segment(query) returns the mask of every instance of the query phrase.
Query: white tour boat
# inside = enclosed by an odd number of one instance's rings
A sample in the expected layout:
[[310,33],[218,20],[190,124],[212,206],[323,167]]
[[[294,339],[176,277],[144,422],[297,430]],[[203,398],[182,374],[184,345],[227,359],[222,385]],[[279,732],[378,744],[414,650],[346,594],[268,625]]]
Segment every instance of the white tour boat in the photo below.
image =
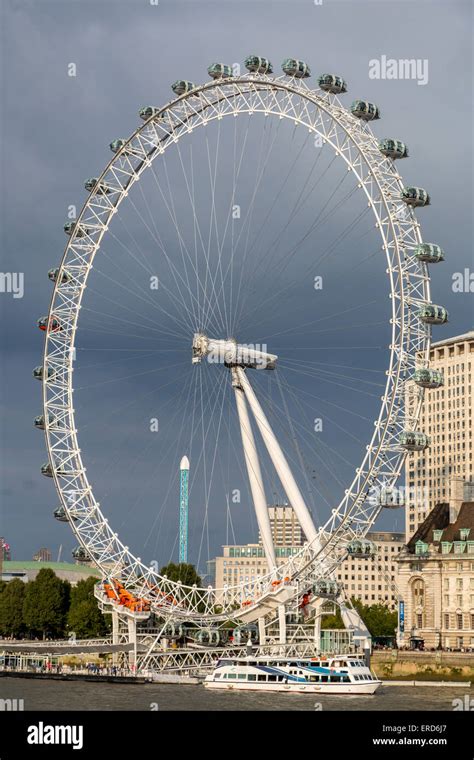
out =
[[363,657],[355,655],[344,655],[329,657],[320,657],[288,658],[265,656],[251,656],[236,658],[222,658],[218,660],[213,672],[205,678],[204,684],[207,688],[216,689],[271,691],[332,694],[372,694],[377,690],[381,683],[366,664]]

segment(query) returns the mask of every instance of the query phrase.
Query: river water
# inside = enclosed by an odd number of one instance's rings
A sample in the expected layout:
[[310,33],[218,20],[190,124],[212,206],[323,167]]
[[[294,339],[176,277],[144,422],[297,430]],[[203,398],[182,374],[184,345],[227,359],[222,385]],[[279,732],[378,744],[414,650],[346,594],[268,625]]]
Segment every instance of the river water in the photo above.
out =
[[25,710],[128,710],[147,711],[151,710],[168,711],[179,710],[232,711],[288,711],[342,710],[359,711],[375,710],[386,711],[400,710],[407,711],[429,710],[434,711],[453,711],[453,700],[474,697],[474,690],[468,686],[440,687],[429,685],[420,687],[382,686],[374,696],[341,696],[242,692],[238,693],[211,691],[200,685],[148,684],[126,684],[33,680],[10,677],[0,678],[0,698],[23,699]]

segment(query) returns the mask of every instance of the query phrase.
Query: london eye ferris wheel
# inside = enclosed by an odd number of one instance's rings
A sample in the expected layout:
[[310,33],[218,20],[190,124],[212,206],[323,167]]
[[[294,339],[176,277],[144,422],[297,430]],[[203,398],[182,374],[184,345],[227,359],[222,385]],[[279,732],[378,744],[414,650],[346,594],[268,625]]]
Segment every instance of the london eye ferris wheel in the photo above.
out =
[[[45,335],[43,365],[34,371],[43,384],[43,410],[34,423],[45,432],[48,457],[42,473],[54,479],[60,502],[55,517],[68,522],[79,543],[77,556],[94,562],[111,585],[118,583],[160,616],[213,622],[232,617],[250,621],[279,604],[298,599],[304,592],[337,597],[334,571],[348,553],[369,551],[363,539],[383,509],[401,506],[395,487],[406,453],[425,449],[430,439],[416,428],[424,390],[441,386],[443,378],[429,367],[430,326],[447,322],[447,311],[431,302],[428,267],[445,257],[438,244],[424,242],[414,210],[431,204],[427,190],[403,183],[398,167],[409,151],[400,139],[375,136],[370,126],[381,117],[378,106],[363,99],[344,105],[348,85],[339,75],[322,74],[311,87],[307,63],[287,58],[278,77],[267,58],[248,56],[243,74],[220,62],[209,66],[210,81],[200,85],[182,79],[173,84],[174,98],[164,105],[141,108],[141,123],[129,138],[113,139],[109,164],[85,184],[87,195],[81,212],[64,226],[68,239],[60,265],[48,272],[54,286],[48,315],[38,321]],[[235,521],[253,520],[260,533],[264,559],[253,575],[242,578],[234,567],[221,588],[188,586],[167,578],[125,544],[127,532],[143,527],[143,539],[135,542],[155,558],[157,546],[171,548],[175,529],[175,481],[178,462],[185,451],[191,460],[190,492],[195,513],[194,542],[199,563],[214,540],[223,543]],[[278,498],[292,505],[306,540],[302,547],[285,555],[273,542],[267,504]],[[151,528],[139,515],[155,504]],[[232,512],[232,491],[247,493]]]

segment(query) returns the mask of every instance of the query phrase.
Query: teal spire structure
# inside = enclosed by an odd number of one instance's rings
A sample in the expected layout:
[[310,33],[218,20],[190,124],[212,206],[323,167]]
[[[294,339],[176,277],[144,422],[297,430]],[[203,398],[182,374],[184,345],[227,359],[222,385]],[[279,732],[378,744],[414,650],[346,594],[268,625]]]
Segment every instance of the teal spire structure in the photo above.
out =
[[187,456],[183,456],[180,463],[180,500],[179,523],[179,563],[187,563],[188,549],[188,511],[189,489],[189,472],[190,464]]

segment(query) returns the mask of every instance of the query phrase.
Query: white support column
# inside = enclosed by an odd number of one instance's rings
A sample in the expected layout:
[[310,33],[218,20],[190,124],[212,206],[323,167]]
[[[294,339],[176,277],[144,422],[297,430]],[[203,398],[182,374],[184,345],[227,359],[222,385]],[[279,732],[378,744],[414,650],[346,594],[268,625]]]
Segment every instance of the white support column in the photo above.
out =
[[285,605],[279,605],[278,609],[279,629],[279,644],[286,644],[286,622],[285,609]]
[[235,367],[232,371],[232,380],[235,393],[243,446],[248,476],[258,524],[266,558],[270,572],[274,571],[276,567],[276,559],[271,530],[271,526],[259,460],[246,404],[244,392],[241,388]]
[[[117,645],[119,644],[119,630],[120,622],[118,612],[114,609],[111,614],[112,618],[112,644]],[[112,657],[113,666],[117,666],[119,662],[119,653],[114,650]]]
[[240,384],[254,416],[267,449],[291,505],[294,509],[307,540],[312,543],[313,548],[317,550],[321,547],[318,535],[310,514],[280,446],[262,409],[256,396],[244,371],[241,367],[236,367],[236,372]]
[[262,646],[266,644],[265,618],[261,616],[258,620],[259,643],[261,647]]
[[129,643],[133,644],[133,650],[130,650],[128,656],[129,666],[131,670],[134,674],[136,673],[137,651],[137,636],[136,621],[131,618],[127,618],[128,632],[128,637]]
[[314,641],[316,652],[320,654],[321,644],[321,610],[324,600],[318,599],[315,607],[314,630]]

